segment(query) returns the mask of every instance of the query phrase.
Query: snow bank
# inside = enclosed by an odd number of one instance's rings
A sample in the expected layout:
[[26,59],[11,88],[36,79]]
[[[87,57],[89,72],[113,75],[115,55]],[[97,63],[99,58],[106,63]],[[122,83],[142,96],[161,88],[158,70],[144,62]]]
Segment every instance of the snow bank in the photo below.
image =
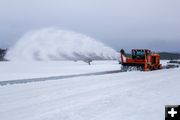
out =
[[6,56],[6,58],[13,61],[20,60],[26,61],[47,60],[90,60],[101,60],[112,59],[116,59],[116,51],[92,38],[82,34],[70,31],[61,30],[56,28],[45,28],[47,29],[43,29],[31,31],[27,33],[16,43],[14,47],[11,48],[8,52]]

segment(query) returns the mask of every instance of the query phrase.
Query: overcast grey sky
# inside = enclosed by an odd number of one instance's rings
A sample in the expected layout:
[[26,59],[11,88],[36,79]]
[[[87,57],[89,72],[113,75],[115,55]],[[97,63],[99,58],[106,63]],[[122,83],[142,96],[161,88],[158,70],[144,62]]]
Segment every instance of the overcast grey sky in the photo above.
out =
[[53,26],[63,28],[61,29],[71,30],[85,34],[100,40],[106,44],[112,47],[117,50],[121,48],[131,49],[132,48],[148,48],[159,51],[173,51],[180,52],[180,47],[179,49],[180,41],[180,0],[0,0],[0,47],[8,47],[14,44],[17,39],[21,36],[27,31],[32,29],[36,29],[49,27]]

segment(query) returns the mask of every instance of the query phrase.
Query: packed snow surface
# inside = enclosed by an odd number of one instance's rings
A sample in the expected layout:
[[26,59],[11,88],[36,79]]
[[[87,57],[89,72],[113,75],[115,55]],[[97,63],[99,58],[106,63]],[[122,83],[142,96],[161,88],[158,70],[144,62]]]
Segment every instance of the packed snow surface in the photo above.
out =
[[121,66],[119,65],[117,61],[109,61],[105,60],[107,61],[92,61],[91,65],[88,65],[87,63],[80,61],[75,62],[71,61],[41,61],[37,62],[32,61],[27,63],[28,62],[22,62],[18,61],[14,62],[0,62],[0,81],[14,80],[21,79],[35,78],[44,77],[58,76],[71,75],[82,74],[100,72],[105,71],[120,70]]
[[74,60],[74,61],[78,60],[82,60],[86,61],[91,60],[105,60],[116,59],[117,54],[115,50],[111,48],[96,40],[95,39],[85,35],[71,31],[63,30],[55,28],[45,28],[47,29],[33,30],[31,31],[22,36],[13,47],[9,49],[7,55],[6,54],[6,59],[13,61],[37,61],[62,60]]
[[[0,118],[3,120],[164,120],[164,114],[165,105],[178,104],[180,103],[180,88],[179,86],[180,82],[179,77],[180,79],[180,69],[168,69],[164,70],[160,70],[149,72],[143,72],[137,71],[95,76],[76,77],[76,78],[65,79],[50,81],[38,82],[23,84],[17,84],[2,86],[0,86]],[[104,71],[104,68],[111,70],[114,68],[111,66],[120,66],[113,61],[103,61],[103,63],[99,62],[95,63],[90,66],[86,65],[86,66],[91,67],[96,66],[97,69]],[[40,70],[41,63],[37,63],[36,66],[29,67],[28,69],[32,69],[36,71]],[[50,73],[53,71],[60,70],[59,73],[63,72],[59,69],[59,65],[53,70],[52,68],[48,69]],[[85,65],[80,64],[78,65],[70,66],[74,69],[80,67]],[[6,69],[6,65],[0,64],[1,69]],[[31,64],[24,65],[24,70],[26,71],[27,66],[31,66]],[[8,70],[10,71],[6,70],[6,74],[11,73],[11,69]],[[19,73],[25,74],[20,69]],[[118,68],[114,67],[115,71]]]

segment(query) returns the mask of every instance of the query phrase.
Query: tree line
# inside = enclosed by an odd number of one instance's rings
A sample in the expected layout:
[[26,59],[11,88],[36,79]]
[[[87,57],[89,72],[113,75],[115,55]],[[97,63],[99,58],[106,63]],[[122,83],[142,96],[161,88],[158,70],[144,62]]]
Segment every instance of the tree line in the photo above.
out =
[[[176,59],[180,59],[180,53],[176,53],[164,52],[159,52],[160,56],[161,56],[161,60],[167,60]],[[4,49],[0,48],[0,61],[6,61],[5,56],[7,52],[8,49]],[[85,58],[86,62],[88,62],[89,63],[93,61],[91,59],[90,61],[87,57],[86,59],[84,56],[80,58],[84,58],[83,61]],[[98,59],[99,60],[95,55],[95,58],[93,59]],[[129,54],[127,54],[127,56],[132,56]],[[80,56],[80,55],[76,53],[76,55]]]

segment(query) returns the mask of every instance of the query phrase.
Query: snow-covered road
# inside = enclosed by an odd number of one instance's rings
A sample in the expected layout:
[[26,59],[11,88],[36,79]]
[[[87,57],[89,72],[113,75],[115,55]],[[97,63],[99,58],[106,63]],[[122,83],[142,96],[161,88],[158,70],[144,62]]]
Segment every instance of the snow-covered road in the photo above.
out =
[[124,71],[118,70],[110,70],[112,71],[108,71],[96,72],[90,73],[74,74],[70,75],[54,76],[44,77],[34,78],[30,78],[20,79],[10,80],[0,81],[0,86],[6,85],[10,84],[8,85],[19,84],[23,84],[31,82],[39,82],[53,80],[58,80],[70,78],[79,77],[85,76],[100,75],[111,74],[123,72]]
[[117,61],[93,61],[90,66],[87,63],[80,61],[75,62],[71,61],[42,61],[36,62],[38,61],[32,62],[34,61],[28,62],[23,62],[19,61],[21,62],[0,62],[0,81],[16,80],[23,79],[43,78],[45,78],[53,76],[60,76],[75,75],[100,72],[107,71],[121,70],[119,69],[121,68]]
[[167,70],[163,70],[148,72],[130,72],[113,74],[94,76],[88,76],[64,79],[60,80],[52,81],[37,82],[25,84],[16,84],[12,85],[0,86],[0,116],[2,120],[164,120],[164,109],[165,105],[172,104],[180,104],[180,79],[179,81],[180,75],[180,69],[171,69]]

